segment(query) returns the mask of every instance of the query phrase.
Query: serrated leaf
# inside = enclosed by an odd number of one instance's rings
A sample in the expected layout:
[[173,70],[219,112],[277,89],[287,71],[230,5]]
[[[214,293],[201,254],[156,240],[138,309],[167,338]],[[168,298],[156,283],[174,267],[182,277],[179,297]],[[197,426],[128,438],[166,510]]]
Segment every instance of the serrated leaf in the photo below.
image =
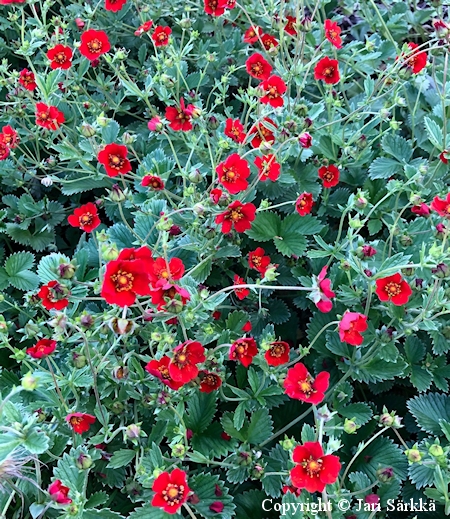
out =
[[20,252],[10,255],[5,263],[4,267],[9,276],[14,276],[19,273],[25,270],[29,270],[33,267],[35,258],[33,254],[29,252]]
[[123,467],[127,465],[134,459],[136,454],[135,451],[127,449],[120,449],[114,453],[109,462],[107,467],[113,469]]
[[117,512],[107,508],[104,508],[99,510],[95,509],[84,509],[82,514],[83,519],[123,519],[126,517],[118,512]]
[[217,397],[214,392],[209,393],[197,392],[189,398],[187,410],[187,415],[185,418],[186,427],[190,429],[195,433],[200,433],[206,429],[211,423],[216,411],[216,401]]
[[316,440],[316,436],[315,429],[310,424],[304,423],[302,427],[301,435],[301,439],[302,443],[311,442],[317,441]]
[[354,469],[363,472],[373,480],[377,480],[377,470],[381,468],[392,468],[396,477],[401,480],[405,478],[407,474],[407,460],[402,450],[391,440],[387,438],[380,437],[365,448],[358,457],[353,465]]
[[433,145],[435,147],[441,152],[444,148],[445,144],[444,143],[444,139],[443,132],[440,126],[433,120],[428,117],[425,117],[424,120],[425,127],[428,137],[430,141]]
[[180,513],[173,514],[169,514],[165,512],[160,508],[149,505],[145,505],[145,506],[138,508],[131,513],[128,517],[128,519],[175,519],[183,517]]
[[431,485],[434,481],[435,475],[436,473],[434,465],[426,465],[417,463],[413,463],[408,469],[410,480],[415,484],[418,489]]
[[110,120],[106,126],[102,128],[102,138],[105,143],[106,144],[110,144],[115,142],[118,136],[120,130],[120,126],[116,121],[112,120]]
[[412,155],[412,148],[411,141],[407,140],[402,137],[398,135],[393,135],[388,133],[384,135],[381,144],[383,151],[388,154],[395,158],[396,160],[408,162]]
[[273,429],[273,425],[268,409],[264,408],[256,411],[252,414],[248,428],[246,432],[246,437],[247,441],[251,444],[259,444],[268,439],[272,434]]
[[251,229],[247,230],[246,233],[250,238],[256,241],[261,242],[269,241],[279,234],[281,226],[280,217],[275,213],[268,211],[256,213],[256,217],[252,224]]
[[[223,504],[223,509],[220,513],[220,517],[224,519],[232,519],[235,506],[233,503],[233,498],[228,494],[228,489],[222,482],[217,475],[207,474],[200,474],[190,479],[189,482],[190,486],[198,497],[200,501],[195,504],[191,504],[195,511],[207,519],[211,518],[211,511],[210,507],[214,502],[219,501]],[[217,487],[219,487],[221,494],[219,499],[216,493]]]
[[407,406],[416,421],[418,426],[423,430],[434,435],[440,435],[442,431],[439,421],[442,420],[450,421],[450,399],[448,396],[437,393],[431,393],[418,396],[407,401]]
[[289,257],[296,256],[303,256],[306,250],[307,245],[307,241],[305,237],[298,235],[292,234],[288,234],[282,237],[277,237],[273,240],[278,251],[285,256]]
[[369,169],[369,177],[372,179],[387,179],[396,174],[402,171],[402,165],[398,162],[392,159],[385,157],[379,157],[370,164]]
[[34,273],[28,270],[26,270],[9,277],[9,283],[19,290],[27,291],[31,291],[35,290],[38,286],[40,282],[39,277]]
[[282,324],[288,321],[291,315],[287,305],[283,300],[274,298],[270,298],[268,302],[268,317],[273,324]]
[[338,411],[340,415],[346,418],[355,420],[358,425],[363,425],[367,423],[371,418],[373,414],[372,410],[367,404],[363,403],[353,403]]
[[70,263],[70,258],[64,255],[57,253],[52,253],[48,255],[43,257],[39,263],[37,270],[37,272],[41,282],[45,284],[53,280],[58,279],[59,275],[58,267],[60,263]]
[[233,422],[234,426],[238,431],[242,429],[244,423],[245,417],[245,408],[246,410],[245,402],[240,402],[238,406],[236,408],[234,412]]
[[[89,172],[81,170],[79,174],[75,177],[69,177],[65,180],[60,182],[62,183],[61,190],[64,195],[69,196],[74,194],[81,193],[94,190],[99,188],[112,187],[112,181],[108,177],[100,178],[94,178],[87,173]],[[80,177],[80,173],[84,174],[85,176]]]

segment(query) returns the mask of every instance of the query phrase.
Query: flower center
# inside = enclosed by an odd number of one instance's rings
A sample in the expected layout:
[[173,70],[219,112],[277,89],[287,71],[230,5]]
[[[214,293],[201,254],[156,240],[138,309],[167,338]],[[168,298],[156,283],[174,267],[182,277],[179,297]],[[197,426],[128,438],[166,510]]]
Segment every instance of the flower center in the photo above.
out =
[[162,378],[166,380],[168,380],[171,378],[169,372],[168,368],[165,366],[160,366],[157,368],[160,373]]
[[215,386],[216,384],[216,376],[211,374],[210,374],[203,378],[202,383],[203,383],[209,386]]
[[262,257],[260,256],[254,256],[252,259],[252,261],[253,265],[258,267],[259,266],[261,265]]
[[258,62],[252,65],[252,71],[255,75],[259,75],[263,72],[263,68],[261,64]]
[[162,492],[164,500],[168,502],[169,505],[177,505],[179,504],[184,492],[184,486],[182,485],[180,486],[172,484],[169,484],[163,492]]
[[323,73],[325,77],[332,77],[334,73],[334,67],[328,67],[326,68],[325,68]]
[[168,37],[166,33],[162,32],[158,35],[158,38],[157,36],[159,42],[162,42],[167,41]]
[[234,183],[239,177],[234,170],[230,168],[230,169],[224,167],[223,170],[223,174],[221,178],[222,183],[223,182],[229,182]]
[[61,52],[57,54],[54,59],[57,63],[64,63],[66,60],[66,56]]
[[181,352],[177,352],[174,356],[172,362],[180,368],[184,367],[188,362],[188,357],[186,354],[186,352],[184,348]]
[[298,382],[298,386],[301,392],[305,394],[308,398],[311,394],[316,392],[312,385],[312,378],[308,374],[306,380],[301,380]]
[[285,350],[285,346],[281,344],[277,344],[273,346],[272,346],[270,350],[270,352],[271,356],[279,358],[280,357],[284,354]]
[[40,119],[45,121],[46,120],[49,118],[49,114],[46,112],[41,112],[40,111],[39,116]]
[[82,422],[82,418],[80,417],[71,417],[70,419],[70,423],[72,426],[76,426],[81,424]]
[[102,46],[102,42],[97,39],[94,39],[87,44],[87,46],[90,52],[96,54],[101,52]]
[[93,215],[90,213],[86,213],[79,218],[79,222],[81,226],[91,225],[93,219]]
[[244,216],[239,208],[234,209],[230,210],[227,216],[227,219],[231,219],[234,222],[236,222],[242,219]]
[[338,36],[338,34],[336,30],[331,30],[328,32],[328,36],[329,36],[331,40],[335,40]]
[[334,179],[334,174],[329,170],[327,170],[324,175],[323,178],[325,181],[330,182]]
[[123,167],[125,160],[121,157],[117,155],[112,155],[111,153],[108,157],[109,163],[109,167],[110,167],[114,169],[119,170]]
[[389,282],[385,287],[385,290],[390,298],[391,297],[401,294],[401,286],[398,284],[393,282]]
[[450,204],[446,206],[445,211],[446,213],[450,214]]
[[132,274],[125,271],[120,270],[115,274],[111,278],[115,286],[116,291],[120,292],[124,291],[128,291],[132,290],[133,286],[134,277]]
[[307,473],[309,477],[318,477],[322,469],[322,460],[316,460],[311,457],[313,456],[310,456],[309,460],[305,460],[302,464],[303,468],[305,468]]

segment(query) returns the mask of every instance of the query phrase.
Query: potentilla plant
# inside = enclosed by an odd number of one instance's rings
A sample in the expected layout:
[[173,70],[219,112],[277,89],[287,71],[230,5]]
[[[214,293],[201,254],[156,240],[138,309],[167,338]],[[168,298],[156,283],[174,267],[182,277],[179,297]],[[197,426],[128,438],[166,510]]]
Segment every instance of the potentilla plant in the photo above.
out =
[[208,0],[156,3],[107,0],[98,3],[1,0],[0,127],[0,175],[2,181],[0,295],[0,342],[3,352],[0,377],[0,516],[13,518],[160,519],[171,517],[209,518],[326,517],[330,519],[398,518],[401,511],[419,517],[450,515],[449,481],[450,418],[448,349],[450,302],[449,81],[450,20],[443,2],[318,2]]

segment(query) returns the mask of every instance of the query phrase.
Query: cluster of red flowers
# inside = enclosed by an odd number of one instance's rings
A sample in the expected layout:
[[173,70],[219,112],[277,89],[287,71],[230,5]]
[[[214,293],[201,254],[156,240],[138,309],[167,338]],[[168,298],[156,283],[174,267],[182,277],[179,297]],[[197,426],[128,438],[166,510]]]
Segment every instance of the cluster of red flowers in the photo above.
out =
[[11,126],[7,125],[2,128],[2,132],[0,134],[0,161],[5,160],[9,156],[10,150],[16,148],[19,143],[19,138],[17,133]]

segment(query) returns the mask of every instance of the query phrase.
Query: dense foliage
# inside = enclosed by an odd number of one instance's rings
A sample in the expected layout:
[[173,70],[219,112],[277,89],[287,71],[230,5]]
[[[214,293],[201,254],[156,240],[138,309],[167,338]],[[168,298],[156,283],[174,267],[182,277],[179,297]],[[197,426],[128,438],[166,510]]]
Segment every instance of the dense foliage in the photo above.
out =
[[[51,0],[0,0],[0,169],[1,185],[0,232],[0,517],[112,519],[315,517],[320,502],[328,519],[387,517],[440,518],[450,514],[450,398],[448,394],[450,334],[450,173],[449,9],[440,1],[235,0],[66,2]],[[390,508],[402,502],[434,507],[420,510]]]

